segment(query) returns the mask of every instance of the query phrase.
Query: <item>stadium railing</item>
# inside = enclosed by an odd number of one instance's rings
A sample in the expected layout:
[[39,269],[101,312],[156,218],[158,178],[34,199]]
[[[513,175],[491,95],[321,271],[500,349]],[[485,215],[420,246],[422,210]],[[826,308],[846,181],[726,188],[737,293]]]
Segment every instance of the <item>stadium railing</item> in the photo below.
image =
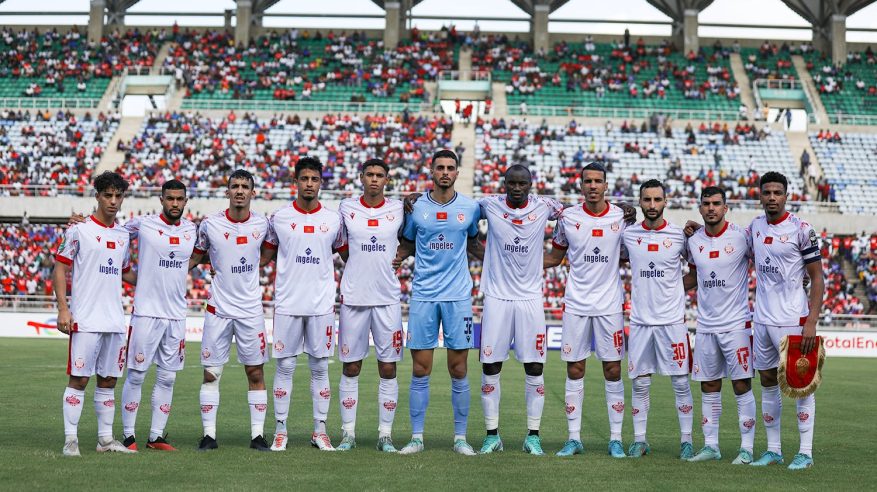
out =
[[756,101],[756,105],[759,111],[764,107],[760,91],[757,89],[786,90],[798,90],[803,92],[807,102],[806,110],[809,124],[819,124],[820,120],[814,109],[816,106],[809,93],[802,82],[797,79],[756,79],[753,83],[754,94]]
[[[54,296],[30,296],[0,295],[0,312],[51,312],[57,309]],[[819,329],[825,329],[845,331],[866,331],[877,328],[877,315],[840,315],[832,314],[822,316],[819,322]],[[188,299],[188,305],[190,314],[202,313],[206,304],[206,299]],[[273,311],[273,301],[266,301],[262,303],[266,310],[266,316]],[[476,318],[480,318],[482,306],[478,305],[473,307]],[[546,317],[551,321],[559,321],[551,316],[550,312],[556,309],[546,309]],[[408,315],[408,304],[402,304],[403,315]],[[625,323],[629,322],[625,312]],[[688,320],[693,322],[693,316]]]
[[93,109],[99,107],[100,99],[57,98],[31,98],[23,97],[21,98],[0,98],[0,107],[10,109]]
[[182,110],[223,110],[315,112],[331,113],[339,112],[394,113],[405,111],[414,112],[435,112],[434,105],[427,103],[379,102],[361,102],[315,101],[279,101],[233,100],[210,100],[184,99],[182,103]]
[[851,114],[846,114],[839,112],[835,113],[829,113],[828,116],[829,122],[833,124],[854,125],[863,125],[872,126],[877,125],[877,115]]
[[[661,113],[676,120],[735,121],[740,119],[740,112],[734,111],[661,108],[630,108],[608,107],[591,107],[571,106],[567,107],[553,106],[531,106],[527,105],[527,115],[534,116],[568,117],[572,116],[579,117],[625,119],[640,119],[647,118],[656,113]],[[520,106],[509,105],[509,114],[514,115],[522,115]]]

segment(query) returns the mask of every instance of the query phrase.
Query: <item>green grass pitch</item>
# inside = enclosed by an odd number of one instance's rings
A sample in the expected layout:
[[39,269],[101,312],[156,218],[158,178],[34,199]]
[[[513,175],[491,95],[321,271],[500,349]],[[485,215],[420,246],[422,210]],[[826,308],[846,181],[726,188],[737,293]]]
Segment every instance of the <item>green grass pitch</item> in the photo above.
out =
[[[356,449],[348,453],[322,453],[307,445],[312,425],[308,369],[304,359],[296,371],[290,422],[290,446],[286,453],[260,453],[250,450],[245,378],[241,365],[229,363],[223,376],[218,428],[219,451],[208,453],[194,451],[201,432],[198,397],[201,370],[197,363],[198,344],[188,346],[190,359],[178,378],[168,432],[170,441],[182,450],[176,454],[142,450],[138,455],[98,455],[94,450],[97,429],[91,399],[94,382],[89,383],[79,433],[82,458],[62,457],[63,431],[60,400],[65,384],[66,344],[60,341],[3,339],[0,366],[3,374],[0,406],[0,490],[52,489],[56,490],[105,489],[150,490],[291,488],[301,490],[373,490],[464,489],[510,490],[537,489],[660,490],[700,489],[749,490],[796,489],[814,490],[873,489],[877,480],[874,421],[877,391],[872,380],[874,361],[866,359],[829,359],[825,365],[825,381],[818,393],[813,469],[793,474],[781,466],[758,469],[730,465],[739,444],[735,405],[730,386],[725,386],[721,434],[722,462],[686,463],[678,461],[678,427],[669,378],[655,377],[648,432],[653,454],[638,460],[614,460],[606,455],[608,428],[601,373],[592,358],[586,378],[583,429],[586,455],[562,459],[553,456],[567,436],[563,404],[565,366],[552,351],[546,367],[546,399],[542,430],[544,448],[551,456],[531,457],[520,451],[525,428],[523,368],[512,360],[506,363],[503,375],[500,429],[506,451],[492,456],[462,457],[451,451],[453,426],[449,380],[442,351],[438,351],[425,434],[426,452],[416,456],[383,455],[374,450],[377,433],[377,375],[373,356],[366,361],[361,379]],[[474,448],[479,449],[484,427],[479,396],[480,376],[476,352],[470,355],[471,406],[468,437]],[[400,365],[400,403],[393,434],[397,448],[407,442],[410,430],[407,402],[411,360],[407,357]],[[783,449],[788,462],[797,450],[798,439],[793,400],[784,400]],[[337,386],[342,365],[336,361],[330,367],[333,396],[328,425],[334,444],[340,441]],[[138,424],[140,443],[145,444],[151,413],[149,402],[154,373],[146,381]],[[765,450],[765,430],[758,422],[755,455]],[[633,438],[630,414],[625,412],[624,442],[627,447]],[[700,387],[693,385],[696,424],[700,418]],[[702,446],[702,433],[695,425],[695,448]],[[274,434],[270,408],[265,438]],[[121,436],[121,416],[116,411],[116,437]],[[265,367],[269,384],[273,377],[273,363]],[[625,379],[628,406],[631,384]],[[115,395],[121,397],[121,380]]]

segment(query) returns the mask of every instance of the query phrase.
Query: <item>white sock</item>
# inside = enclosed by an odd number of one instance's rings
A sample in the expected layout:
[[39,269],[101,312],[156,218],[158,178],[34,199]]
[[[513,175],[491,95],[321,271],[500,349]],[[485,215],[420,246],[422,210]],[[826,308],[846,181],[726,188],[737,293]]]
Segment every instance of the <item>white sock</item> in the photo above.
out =
[[691,394],[689,379],[688,375],[678,375],[676,376],[671,376],[671,380],[674,390],[676,407],[680,428],[682,442],[692,442],[693,412],[693,400]]
[[544,375],[534,376],[527,375],[525,379],[525,396],[527,412],[527,430],[539,431],[540,427],[545,401],[544,394]]
[[159,437],[163,436],[172,405],[174,383],[176,378],[176,373],[159,368],[157,368],[155,384],[152,395],[152,419],[149,440],[153,441]]
[[122,399],[123,407],[122,412],[123,434],[126,437],[135,435],[135,428],[138,411],[141,402],[142,386],[146,376],[146,372],[129,368],[122,389]]
[[751,390],[741,395],[735,395],[737,405],[739,429],[741,436],[741,448],[752,453],[754,448],[756,405],[753,393]]
[[310,386],[312,394],[313,410],[313,416],[315,423],[314,433],[325,433],[325,422],[327,418],[330,402],[331,395],[328,374],[328,358],[317,358],[309,355],[309,364],[311,372],[311,381]]
[[202,422],[204,435],[216,439],[216,427],[218,408],[220,400],[220,394],[217,387],[211,385],[211,383],[202,383],[199,395]]
[[267,390],[250,390],[247,395],[251,421],[251,440],[263,435],[265,418],[267,410]]
[[642,376],[635,378],[632,382],[632,414],[634,430],[634,438],[635,442],[646,442],[648,413],[650,406],[650,388],[651,380],[650,376]]
[[77,437],[78,431],[78,424],[81,416],[83,405],[85,392],[74,388],[66,387],[62,397],[62,411],[64,422],[65,435],[68,439]]
[[387,379],[380,378],[378,391],[379,415],[379,437],[383,437],[391,435],[398,399],[399,388],[397,378]]
[[622,380],[612,381],[605,381],[605,393],[610,432],[610,440],[622,441],[622,427],[625,404],[624,385]]
[[342,424],[342,430],[352,436],[355,436],[355,430],[358,400],[358,376],[353,377],[349,377],[342,374],[339,385],[340,412]]
[[498,430],[499,418],[500,395],[501,391],[500,386],[500,374],[492,375],[487,375],[482,373],[481,400],[484,414],[486,430]]
[[276,359],[276,369],[274,381],[274,413],[276,421],[276,433],[287,433],[287,421],[291,400],[293,384],[293,377],[296,366],[297,359],[295,356]]
[[812,446],[815,421],[816,408],[815,401],[815,395],[812,394],[804,398],[798,399],[796,404],[798,425],[800,436],[800,444],[799,453],[807,455],[812,457]]
[[702,395],[702,427],[705,445],[713,448],[718,449],[719,420],[722,413],[722,407],[721,392],[704,392]]
[[780,428],[782,408],[782,399],[778,386],[762,387],[762,415],[766,433],[768,450],[781,455],[781,432]]
[[567,414],[569,439],[574,440],[581,441],[580,430],[581,432],[581,422],[582,408],[584,389],[584,378],[574,380],[567,377],[565,387],[565,409]]
[[114,388],[104,388],[96,387],[94,394],[94,405],[97,418],[98,436],[99,439],[111,439],[113,435],[113,427],[115,408],[115,403]]

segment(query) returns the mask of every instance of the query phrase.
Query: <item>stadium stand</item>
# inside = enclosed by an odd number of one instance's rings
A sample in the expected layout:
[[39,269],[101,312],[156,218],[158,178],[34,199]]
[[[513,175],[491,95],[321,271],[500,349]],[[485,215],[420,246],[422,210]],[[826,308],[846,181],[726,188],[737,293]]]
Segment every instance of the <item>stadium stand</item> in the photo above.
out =
[[792,64],[791,56],[799,51],[785,43],[777,48],[777,44],[766,41],[758,48],[742,48],[740,53],[747,74],[752,81],[759,79],[782,80],[794,80],[798,78],[796,70]]
[[45,196],[68,192],[80,194],[90,186],[90,178],[109,142],[119,125],[118,119],[99,113],[96,117],[87,112],[79,118],[71,113],[60,112],[53,114],[46,110],[32,114],[28,112],[1,110],[0,115],[0,195],[40,194]]
[[791,200],[805,199],[799,167],[790,153],[785,135],[747,124],[739,124],[732,128],[725,123],[701,124],[696,131],[690,124],[685,130],[675,129],[655,121],[643,122],[642,126],[625,122],[617,129],[610,122],[603,128],[578,125],[574,120],[566,125],[537,124],[515,119],[508,120],[479,120],[476,130],[475,167],[475,191],[490,193],[501,191],[500,177],[509,165],[517,163],[528,165],[536,177],[538,193],[564,195],[580,191],[578,178],[581,167],[593,161],[603,162],[609,171],[610,193],[615,196],[635,196],[635,185],[641,180],[657,178],[665,181],[669,188],[669,197],[687,198],[698,197],[701,187],[718,184],[726,188],[733,199],[755,199],[758,194],[757,182],[759,174],[773,169],[789,176]]
[[865,133],[847,133],[841,134],[821,131],[809,133],[810,142],[822,167],[826,181],[830,186],[833,200],[838,202],[842,213],[857,213],[872,214],[877,213],[877,177],[874,170],[873,161],[877,153],[877,134]]
[[368,158],[381,157],[392,166],[389,189],[408,192],[425,190],[429,183],[428,158],[436,149],[452,147],[452,121],[446,117],[368,115],[340,116],[326,115],[319,119],[302,119],[294,115],[278,115],[273,118],[257,117],[246,113],[239,116],[233,112],[224,118],[208,118],[196,113],[166,113],[149,117],[133,140],[119,144],[126,157],[118,169],[135,187],[159,186],[166,180],[175,178],[187,181],[194,192],[210,193],[210,189],[224,186],[224,177],[237,167],[245,167],[255,174],[257,187],[268,191],[293,189],[293,168],[301,155],[317,156],[324,164],[324,190],[358,190],[358,166]]
[[505,82],[509,109],[512,114],[539,114],[539,107],[607,107],[659,110],[679,109],[700,111],[704,114],[717,111],[735,113],[739,105],[739,92],[730,69],[729,57],[730,51],[724,48],[705,50],[685,55],[675,51],[669,42],[656,46],[646,46],[641,39],[634,45],[595,43],[589,38],[583,43],[557,43],[549,53],[533,53],[527,44],[511,41],[505,36],[485,36],[475,41],[472,58],[473,70],[492,70],[494,80]]
[[[839,117],[845,124],[874,124],[877,112],[877,57],[870,46],[863,52],[849,52],[847,59],[847,63],[841,66],[832,65],[831,58],[817,52],[810,54],[807,58],[807,65],[828,115],[834,123]],[[869,116],[872,118],[856,118],[856,116]]]
[[393,50],[385,50],[382,41],[366,38],[364,33],[329,33],[324,36],[318,31],[313,35],[293,29],[283,34],[272,32],[256,38],[245,48],[235,46],[233,35],[224,31],[188,32],[177,35],[168,57],[163,63],[165,70],[173,74],[179,86],[187,89],[183,108],[195,106],[192,102],[202,100],[242,100],[265,101],[264,110],[272,110],[271,101],[288,100],[356,102],[396,101],[403,102],[428,100],[429,96],[424,86],[426,81],[435,79],[440,71],[454,68],[456,51],[452,43],[434,34],[404,44]]

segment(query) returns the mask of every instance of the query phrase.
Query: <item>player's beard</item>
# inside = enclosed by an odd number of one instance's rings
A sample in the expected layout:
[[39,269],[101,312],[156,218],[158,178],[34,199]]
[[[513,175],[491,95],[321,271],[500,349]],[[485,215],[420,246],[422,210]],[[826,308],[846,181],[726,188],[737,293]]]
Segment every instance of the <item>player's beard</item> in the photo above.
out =
[[163,209],[163,214],[169,221],[174,222],[179,221],[182,216],[184,212],[184,209],[180,208],[177,213],[173,213],[171,210]]

